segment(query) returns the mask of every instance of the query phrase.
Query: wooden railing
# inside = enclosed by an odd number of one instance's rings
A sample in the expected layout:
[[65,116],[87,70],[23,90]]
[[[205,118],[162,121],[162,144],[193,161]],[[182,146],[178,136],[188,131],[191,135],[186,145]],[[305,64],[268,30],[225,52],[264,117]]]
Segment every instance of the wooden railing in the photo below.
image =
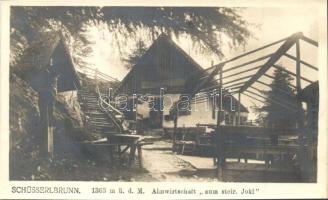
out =
[[[119,130],[122,132],[124,131],[122,124],[124,120],[124,114],[104,99],[99,89],[99,88],[98,84],[96,87],[96,91],[98,96],[98,100],[100,101],[107,106],[107,109],[103,109],[103,110],[108,116]],[[117,118],[117,116],[120,116],[120,119]]]
[[[104,96],[100,90],[100,86],[108,85],[109,87],[112,83],[119,85],[120,81],[102,72],[101,72],[96,68],[85,67],[81,67],[76,70],[83,74],[88,78],[94,80],[94,82],[92,82],[92,86],[95,86],[95,89],[91,92],[93,92],[97,95],[100,108],[102,110],[105,112],[117,128],[122,132],[124,131],[122,124],[124,120],[124,114],[113,106],[113,105],[108,102],[104,98]],[[100,103],[101,103],[106,106],[107,109],[102,109]]]
[[84,74],[89,78],[94,79],[96,81],[100,80],[98,81],[110,82],[119,83],[120,81],[115,78],[112,77],[100,71],[96,68],[84,67],[79,67],[81,68],[77,68],[77,71]]

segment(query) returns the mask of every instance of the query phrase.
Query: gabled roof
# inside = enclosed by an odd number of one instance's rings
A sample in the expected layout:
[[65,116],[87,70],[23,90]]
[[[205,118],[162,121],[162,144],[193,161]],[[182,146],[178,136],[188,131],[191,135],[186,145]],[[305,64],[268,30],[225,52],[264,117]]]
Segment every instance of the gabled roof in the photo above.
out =
[[[139,94],[140,86],[140,82],[141,82],[149,78],[154,78],[154,84],[155,84],[161,81],[156,78],[156,72],[145,76],[145,73],[147,73],[158,65],[156,62],[156,58],[160,55],[160,50],[164,50],[175,55],[171,58],[170,62],[175,62],[177,58],[174,57],[175,56],[179,57],[183,61],[183,65],[179,65],[179,63],[171,63],[173,64],[172,68],[180,68],[185,67],[187,71],[183,74],[185,81],[191,81],[185,83],[183,88],[177,93],[183,94],[181,93],[194,95],[194,88],[199,85],[199,77],[207,75],[212,71],[207,71],[203,68],[166,35],[161,35],[149,48],[139,61],[130,71],[124,78],[118,88],[115,92],[116,95],[121,93],[128,94],[134,93]],[[215,85],[219,84],[214,80],[214,77],[201,87],[206,87]],[[248,112],[248,109],[244,105],[240,104],[241,112]],[[238,102],[232,95],[232,97],[236,103],[236,109],[238,106]],[[168,78],[174,79],[174,74]],[[225,105],[228,105],[227,102],[224,102]],[[124,89],[125,86],[128,89]]]
[[78,75],[75,68],[71,53],[67,44],[64,38],[61,33],[48,33],[39,40],[32,43],[24,52],[21,58],[15,67],[11,68],[13,71],[24,79],[32,84],[32,87],[38,87],[35,85],[33,85],[33,79],[35,78],[35,74],[49,67],[50,60],[54,55],[56,53],[60,54],[61,58],[66,63],[62,63],[61,68],[59,71],[61,78],[62,83],[58,84],[63,87],[57,88],[61,91],[66,91],[81,88]]
[[[167,74],[167,78],[172,80],[178,77],[177,74],[181,73],[180,74],[185,81],[189,75],[196,73],[201,73],[204,69],[186,53],[166,35],[162,34],[158,38],[149,48],[144,55],[140,58],[138,63],[134,66],[121,82],[121,84],[116,91],[116,94],[124,92],[131,93],[131,90],[139,90],[141,86],[140,82],[149,80],[154,79],[153,81],[158,81],[159,85],[161,83],[158,76],[165,77],[165,74],[161,73],[161,71],[156,71],[156,67],[163,69],[164,67],[168,67],[172,72],[178,72],[168,75]],[[167,59],[167,62],[170,62],[170,66],[160,66],[158,59]],[[148,76],[142,73],[143,70],[148,71],[152,71],[153,73],[149,72]],[[168,57],[161,56],[164,51]],[[180,93],[186,88],[181,88]],[[128,87],[127,91],[123,89]]]

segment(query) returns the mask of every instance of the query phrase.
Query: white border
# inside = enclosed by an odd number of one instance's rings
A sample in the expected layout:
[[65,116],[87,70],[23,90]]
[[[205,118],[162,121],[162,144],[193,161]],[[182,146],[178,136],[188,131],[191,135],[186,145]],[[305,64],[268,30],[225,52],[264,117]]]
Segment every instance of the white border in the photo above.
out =
[[[98,0],[88,1],[43,1],[6,1],[0,2],[0,23],[1,33],[0,47],[1,51],[0,60],[1,65],[0,70],[1,77],[0,82],[1,102],[0,106],[1,118],[0,125],[1,129],[0,134],[0,198],[39,199],[66,199],[70,198],[79,199],[153,199],[174,198],[181,199],[186,198],[190,199],[209,198],[241,198],[245,199],[250,198],[321,198],[328,197],[327,184],[327,173],[328,169],[327,157],[328,153],[327,144],[327,76],[327,3],[323,0],[305,1],[269,0],[265,1],[259,0],[248,1],[242,0],[236,1],[220,0],[186,1],[182,2],[169,0],[164,2],[159,0],[147,1],[102,1]],[[80,6],[152,6],[228,6],[251,7],[278,7],[282,6],[319,7],[320,23],[319,28],[319,71],[320,93],[319,131],[318,158],[318,183],[244,183],[200,182],[191,183],[187,182],[182,183],[174,182],[101,182],[41,181],[9,181],[9,166],[8,162],[9,158],[9,90],[9,37],[10,33],[9,26],[9,11],[10,5],[30,5],[55,6],[59,5]],[[208,189],[225,189],[259,188],[261,191],[254,195],[231,195],[207,196],[169,195],[165,196],[159,195],[157,196],[151,195],[151,189],[156,187],[163,189],[168,188],[194,188],[199,190]],[[83,193],[78,195],[42,194],[11,194],[11,187],[12,185],[27,186],[79,186]],[[146,194],[141,196],[127,194],[123,196],[119,194],[93,195],[90,191],[90,187],[109,187],[110,188],[129,187],[136,188],[141,187],[145,190]]]

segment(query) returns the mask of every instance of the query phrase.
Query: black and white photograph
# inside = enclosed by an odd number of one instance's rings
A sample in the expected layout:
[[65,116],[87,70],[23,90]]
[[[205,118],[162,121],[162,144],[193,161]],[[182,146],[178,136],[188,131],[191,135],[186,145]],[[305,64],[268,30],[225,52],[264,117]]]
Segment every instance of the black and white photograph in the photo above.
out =
[[[129,5],[91,4],[71,5],[45,4],[15,4],[9,6],[8,21],[9,52],[0,51],[8,57],[8,70],[8,130],[2,129],[1,133],[8,133],[8,182],[37,183],[68,182],[72,183],[159,182],[174,182],[198,184],[207,183],[218,185],[228,183],[300,183],[318,184],[319,179],[327,181],[327,174],[322,172],[327,166],[327,148],[319,149],[320,141],[327,140],[326,119],[326,98],[327,58],[319,50],[328,46],[319,42],[324,41],[320,8],[325,5],[324,1],[315,1],[309,6],[278,6],[268,5],[258,6],[207,4],[186,5],[137,4]],[[73,187],[36,188],[10,187],[10,193],[81,193],[80,189]],[[189,191],[167,191],[158,188],[150,190],[152,194],[210,194],[225,193],[221,190]],[[260,189],[225,190],[230,195],[255,194]],[[116,193],[105,187],[92,187],[91,193]],[[327,190],[321,188],[322,195],[327,195]]]

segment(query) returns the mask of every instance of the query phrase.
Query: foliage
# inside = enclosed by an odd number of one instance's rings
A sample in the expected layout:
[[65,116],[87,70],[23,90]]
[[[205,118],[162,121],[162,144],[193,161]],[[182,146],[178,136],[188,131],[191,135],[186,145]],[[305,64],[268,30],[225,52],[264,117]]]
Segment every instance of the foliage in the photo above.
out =
[[84,35],[89,26],[97,26],[102,23],[106,24],[109,31],[113,33],[118,48],[126,47],[126,37],[135,38],[136,41],[141,40],[136,35],[138,31],[144,30],[143,39],[154,40],[162,33],[178,37],[183,35],[187,35],[191,37],[195,45],[208,52],[215,52],[221,59],[224,55],[220,47],[225,44],[231,47],[237,47],[240,45],[244,45],[251,34],[248,28],[249,24],[239,15],[241,8],[189,7],[39,7],[18,6],[12,7],[11,14],[11,22],[12,38],[19,34],[24,36],[27,41],[33,41],[38,38],[42,32],[51,31],[63,31],[74,39],[74,50],[77,55],[76,61],[83,65],[83,58],[92,52],[89,45],[91,41]]
[[[257,109],[258,113],[258,121],[265,121],[270,127],[287,128],[295,127],[296,123],[300,120],[303,114],[303,110],[300,103],[298,102],[297,97],[292,87],[290,86],[293,79],[289,74],[280,69],[276,69],[274,72],[274,79],[271,85],[271,89],[268,91],[263,91],[263,93],[267,98],[265,105]],[[265,114],[264,116],[263,111]]]
[[132,53],[128,57],[123,59],[123,60],[126,64],[126,68],[130,69],[131,68],[138,63],[139,59],[145,54],[147,50],[147,46],[145,44],[142,40],[139,40],[137,44],[138,44],[137,46]]

